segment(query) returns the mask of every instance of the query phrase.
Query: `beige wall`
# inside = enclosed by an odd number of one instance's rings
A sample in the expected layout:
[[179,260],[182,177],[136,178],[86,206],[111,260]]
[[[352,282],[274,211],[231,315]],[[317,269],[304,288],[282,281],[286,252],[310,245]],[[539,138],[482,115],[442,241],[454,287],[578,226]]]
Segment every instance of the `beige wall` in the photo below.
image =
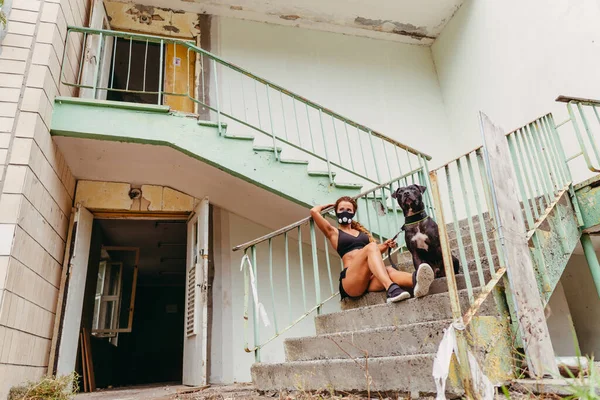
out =
[[[9,17],[8,34],[3,43],[3,51],[0,57],[0,329],[0,398],[4,398],[12,385],[37,378],[46,372],[60,276],[68,224],[75,185],[75,180],[63,158],[51,139],[49,129],[54,96],[69,94],[69,89],[58,84],[67,24],[85,25],[89,6],[87,0],[15,0]],[[67,50],[68,65],[77,65],[80,51],[73,46]],[[68,67],[66,74],[72,74]]]

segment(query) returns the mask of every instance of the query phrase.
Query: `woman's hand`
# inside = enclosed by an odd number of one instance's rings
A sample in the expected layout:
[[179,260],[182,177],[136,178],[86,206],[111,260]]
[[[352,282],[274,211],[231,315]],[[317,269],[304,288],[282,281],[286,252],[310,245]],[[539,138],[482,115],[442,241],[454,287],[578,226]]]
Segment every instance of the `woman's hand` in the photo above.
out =
[[378,245],[378,247],[381,253],[383,253],[387,251],[388,249],[395,248],[397,245],[396,241],[393,239],[389,239],[387,240],[381,244]]
[[393,248],[397,247],[397,244],[395,240],[393,239],[389,239],[382,243],[386,246],[386,250],[388,248]]

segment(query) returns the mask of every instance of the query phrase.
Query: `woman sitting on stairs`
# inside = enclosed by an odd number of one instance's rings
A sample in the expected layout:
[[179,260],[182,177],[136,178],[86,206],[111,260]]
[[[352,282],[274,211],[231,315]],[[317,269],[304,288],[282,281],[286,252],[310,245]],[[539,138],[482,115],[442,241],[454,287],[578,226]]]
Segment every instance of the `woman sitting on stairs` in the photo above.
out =
[[[426,264],[421,265],[418,270],[413,273],[398,271],[390,266],[386,267],[383,261],[382,253],[397,246],[396,242],[390,238],[382,244],[377,244],[370,232],[353,218],[357,210],[357,202],[350,197],[345,196],[337,200],[335,204],[313,207],[310,212],[312,218],[342,259],[344,267],[340,275],[339,288],[342,301],[345,297],[354,298],[360,297],[366,293],[387,290],[387,303],[397,302],[410,298],[411,294],[415,297],[421,297],[428,294],[430,286],[434,279],[433,269]],[[339,223],[339,228],[335,228],[321,214],[323,210],[333,206]]]

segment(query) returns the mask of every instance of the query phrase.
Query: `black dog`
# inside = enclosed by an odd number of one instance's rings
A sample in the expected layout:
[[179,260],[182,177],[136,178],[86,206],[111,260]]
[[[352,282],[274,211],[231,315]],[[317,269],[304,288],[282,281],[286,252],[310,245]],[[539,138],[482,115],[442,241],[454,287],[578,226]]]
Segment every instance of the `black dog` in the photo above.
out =
[[[405,239],[406,245],[412,256],[415,271],[423,263],[429,264],[435,273],[436,278],[445,276],[438,226],[436,222],[426,214],[422,196],[427,188],[423,186],[414,184],[409,186],[397,189],[391,196],[397,200],[399,205],[403,211],[405,218],[405,223],[401,228],[405,233]],[[452,254],[454,273],[458,274],[460,265],[458,259]]]

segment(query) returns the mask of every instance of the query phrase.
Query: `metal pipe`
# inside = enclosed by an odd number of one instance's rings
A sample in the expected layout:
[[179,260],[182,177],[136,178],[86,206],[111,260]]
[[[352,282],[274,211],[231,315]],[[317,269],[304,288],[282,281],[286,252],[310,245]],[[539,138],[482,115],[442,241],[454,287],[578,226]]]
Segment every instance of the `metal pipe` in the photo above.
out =
[[580,239],[584,252],[596,289],[600,298],[600,264],[591,239],[590,235],[586,233],[583,233]]
[[316,239],[315,224],[313,219],[310,222],[311,247],[312,253],[312,258],[314,278],[315,290],[315,298],[317,306],[317,314],[319,315],[321,312],[321,306],[320,308],[321,301],[320,278],[319,266],[318,265],[317,243]]

